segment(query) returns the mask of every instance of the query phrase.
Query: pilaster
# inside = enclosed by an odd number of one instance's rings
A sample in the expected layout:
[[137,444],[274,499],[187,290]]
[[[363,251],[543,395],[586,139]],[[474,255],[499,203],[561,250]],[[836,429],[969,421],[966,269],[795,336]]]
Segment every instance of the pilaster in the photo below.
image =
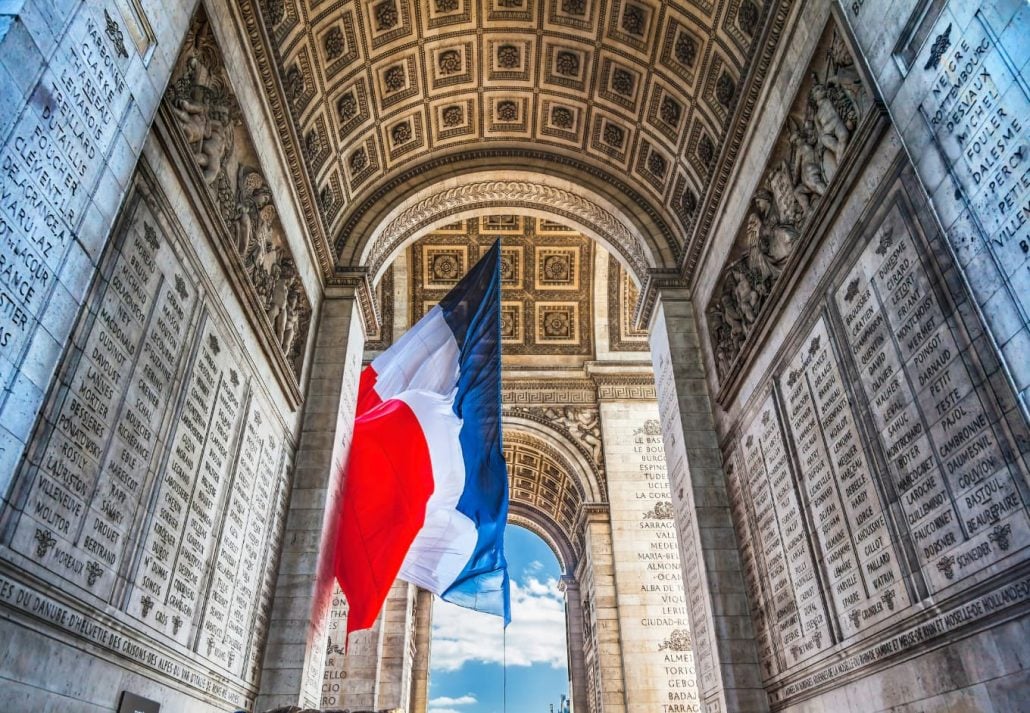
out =
[[584,533],[584,565],[587,570],[586,576],[589,580],[586,619],[590,623],[594,656],[594,669],[595,701],[601,705],[594,713],[626,713],[626,690],[621,642],[618,602],[612,544],[612,532],[609,512],[607,505],[593,504],[585,506],[580,526]]
[[318,707],[326,652],[328,614],[333,582],[331,567],[335,535],[330,517],[341,487],[341,472],[349,448],[364,339],[354,288],[329,288],[322,303],[309,382],[279,571],[269,627],[270,633],[255,710],[261,710],[288,705]]
[[699,685],[703,703],[709,710],[755,713],[768,710],[768,698],[763,688],[741,564],[734,533],[721,455],[707,387],[692,303],[685,289],[665,287],[660,290],[651,328],[651,347],[676,527],[678,534]]
[[565,594],[566,612],[566,636],[569,664],[570,693],[575,711],[588,711],[586,683],[587,675],[584,653],[585,634],[583,624],[583,614],[580,585],[574,577],[566,575],[562,577],[560,585]]
[[429,669],[431,650],[433,594],[427,590],[417,588],[414,610],[414,656],[412,664],[411,690],[410,701],[410,713],[427,713],[429,697]]

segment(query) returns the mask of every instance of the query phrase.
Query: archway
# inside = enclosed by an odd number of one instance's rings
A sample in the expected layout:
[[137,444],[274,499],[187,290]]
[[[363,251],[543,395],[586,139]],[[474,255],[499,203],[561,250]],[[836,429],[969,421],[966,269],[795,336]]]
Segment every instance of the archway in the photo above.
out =
[[505,630],[498,618],[475,613],[436,599],[433,605],[433,636],[430,657],[429,711],[433,713],[454,709],[467,713],[505,709],[515,713],[532,713],[560,708],[560,701],[569,695],[569,659],[566,640],[566,604],[562,586],[562,567],[552,547],[532,529],[510,522],[505,534],[505,549],[512,581],[512,622]]
[[[451,211],[451,200],[436,201],[433,193],[417,204],[441,211],[412,210],[414,231],[392,229],[380,233],[401,240],[389,249],[390,264],[376,268],[385,314],[404,315],[402,323],[383,323],[365,351],[366,360],[433,306],[500,235],[502,255],[502,326],[508,310],[526,324],[501,333],[504,350],[504,445],[510,480],[510,522],[527,528],[545,540],[560,562],[572,700],[580,712],[653,710],[657,705],[698,706],[694,661],[695,654],[681,572],[681,553],[668,477],[647,331],[638,329],[632,319],[639,293],[633,268],[606,250],[600,240],[556,219],[553,205],[525,212]],[[397,634],[396,627],[418,616],[399,614],[416,596],[403,585],[386,610],[398,612],[392,625],[386,614],[368,649],[366,691],[382,685],[384,651],[393,636],[416,642],[420,633]],[[564,309],[577,321],[562,338],[551,340],[540,317],[542,310]],[[412,661],[408,668],[416,689],[415,672],[428,675],[430,661]],[[324,705],[358,705],[354,699],[323,701]],[[382,697],[363,704],[383,703]]]

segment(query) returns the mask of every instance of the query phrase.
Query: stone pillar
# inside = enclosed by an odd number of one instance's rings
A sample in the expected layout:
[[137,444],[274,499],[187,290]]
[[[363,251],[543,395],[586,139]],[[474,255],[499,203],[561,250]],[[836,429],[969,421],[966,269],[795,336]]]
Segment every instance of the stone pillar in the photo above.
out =
[[722,459],[708,393],[693,309],[686,289],[661,289],[658,306],[652,316],[650,340],[675,520],[678,533],[699,687],[703,701],[709,710],[754,713],[768,710],[768,698],[762,686],[755,639],[749,611],[742,566],[733,529]]
[[384,614],[382,610],[371,628],[354,632],[350,635],[345,656],[342,661],[343,676],[337,703],[338,707],[348,710],[375,710],[383,649],[384,621]]
[[584,505],[580,528],[584,533],[584,561],[585,575],[589,582],[587,593],[590,599],[589,610],[586,614],[592,622],[596,674],[595,678],[595,700],[600,703],[600,710],[595,713],[626,713],[625,685],[615,575],[612,551],[612,533],[608,506],[599,504]]
[[588,712],[586,680],[587,676],[584,653],[585,638],[581,593],[578,581],[573,576],[563,575],[560,586],[565,594],[567,630],[566,634],[569,666],[570,694],[575,712]]
[[364,336],[353,287],[332,287],[327,289],[322,305],[304,411],[303,423],[269,628],[269,637],[255,711],[288,705],[318,707],[326,654],[328,612],[334,584],[330,567],[333,534],[327,514],[333,512],[341,483],[340,472],[349,449]]
[[397,579],[391,589],[383,608],[383,630],[375,710],[407,710],[411,688],[413,623],[412,619],[416,586]]
[[700,708],[675,523],[673,519],[668,475],[656,403],[648,400],[601,401],[600,408],[612,534],[613,557],[626,689],[626,704],[628,713],[649,713],[669,708],[692,711]]
[[414,610],[414,655],[412,667],[410,706],[410,713],[427,713],[429,697],[429,670],[431,651],[433,594],[427,590],[417,588]]

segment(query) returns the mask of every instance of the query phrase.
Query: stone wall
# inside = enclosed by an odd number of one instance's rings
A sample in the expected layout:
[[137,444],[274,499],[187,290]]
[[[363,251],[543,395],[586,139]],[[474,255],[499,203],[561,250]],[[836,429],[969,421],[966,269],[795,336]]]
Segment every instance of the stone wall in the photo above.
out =
[[[725,472],[766,688],[773,710],[879,710],[916,701],[931,709],[965,705],[981,710],[1008,710],[1026,679],[1017,654],[1006,650],[1030,591],[1028,487],[1030,456],[1024,381],[1026,312],[1019,304],[1025,259],[1002,221],[1022,222],[1017,202],[1023,126],[1005,124],[1005,117],[1027,115],[1023,52],[1006,38],[1022,20],[988,3],[978,12],[955,3],[856,3],[832,11],[818,3],[799,7],[765,96],[766,111],[751,129],[750,147],[697,285],[709,386],[715,396]],[[856,76],[873,97],[866,131],[852,132],[846,156],[821,189],[817,213],[794,234],[784,261],[748,260],[750,244],[766,259],[782,220],[765,225],[762,180],[781,145],[770,139],[799,125],[786,98],[807,95],[819,123],[818,102],[798,68],[819,66],[828,27],[842,36],[858,60]],[[812,192],[802,161],[788,186],[795,197]],[[748,271],[771,266],[772,282],[758,283]],[[744,276],[744,287],[723,299],[736,270]],[[734,320],[750,322],[728,351]],[[753,222],[757,240],[733,242]],[[1004,188],[1010,198],[989,201],[990,192]],[[974,144],[992,156],[980,166]],[[740,304],[756,307],[744,320]]]
[[[251,161],[226,213],[207,189],[204,162],[181,119],[184,97],[235,102],[236,91],[253,92],[247,74],[210,64],[222,60],[213,37],[191,44],[173,67],[192,7],[111,3],[26,3],[1,26],[5,111],[3,207],[5,301],[3,445],[0,472],[0,605],[4,610],[1,636],[16,644],[0,662],[5,697],[19,710],[41,710],[68,702],[112,710],[125,689],[177,709],[202,711],[249,707],[256,697],[286,514],[297,430],[313,268],[303,251],[289,262],[290,284],[278,286],[291,246],[303,242],[284,196],[272,207],[270,189],[282,167],[256,163],[247,116],[237,112],[227,156]],[[241,235],[269,235],[264,244],[278,259],[251,259],[235,250]],[[189,48],[205,49],[204,77],[220,81],[218,88],[183,81],[183,66],[199,67]],[[169,76],[179,78],[162,110],[157,106]],[[71,662],[60,676],[39,662]],[[233,42],[230,22],[220,16],[222,38]],[[262,285],[251,268],[260,261],[268,273]]]
[[1026,34],[1030,26],[1030,14],[1024,4],[999,0],[957,2],[855,0],[841,3],[843,20],[852,28],[923,187],[971,293],[970,310],[977,312],[988,328],[986,340],[1001,359],[1027,413],[1030,381],[1030,162],[1026,141],[1030,135],[1030,94]]
[[122,13],[116,3],[45,2],[6,3],[0,18],[0,127],[3,180],[0,238],[3,248],[0,350],[0,496],[5,497],[59,360],[99,261],[189,20],[190,2],[158,14],[143,11]]

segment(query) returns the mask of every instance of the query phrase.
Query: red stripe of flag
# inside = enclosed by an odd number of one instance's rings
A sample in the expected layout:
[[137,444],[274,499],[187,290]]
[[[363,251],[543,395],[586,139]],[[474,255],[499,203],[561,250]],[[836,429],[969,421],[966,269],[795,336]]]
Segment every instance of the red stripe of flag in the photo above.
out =
[[374,390],[375,372],[369,367],[362,372],[359,390],[359,404],[342,493],[343,513],[339,523],[334,571],[349,602],[347,633],[372,626],[415,536],[424,524],[426,507],[434,485],[429,449],[417,417],[407,404],[399,400],[381,401]]

